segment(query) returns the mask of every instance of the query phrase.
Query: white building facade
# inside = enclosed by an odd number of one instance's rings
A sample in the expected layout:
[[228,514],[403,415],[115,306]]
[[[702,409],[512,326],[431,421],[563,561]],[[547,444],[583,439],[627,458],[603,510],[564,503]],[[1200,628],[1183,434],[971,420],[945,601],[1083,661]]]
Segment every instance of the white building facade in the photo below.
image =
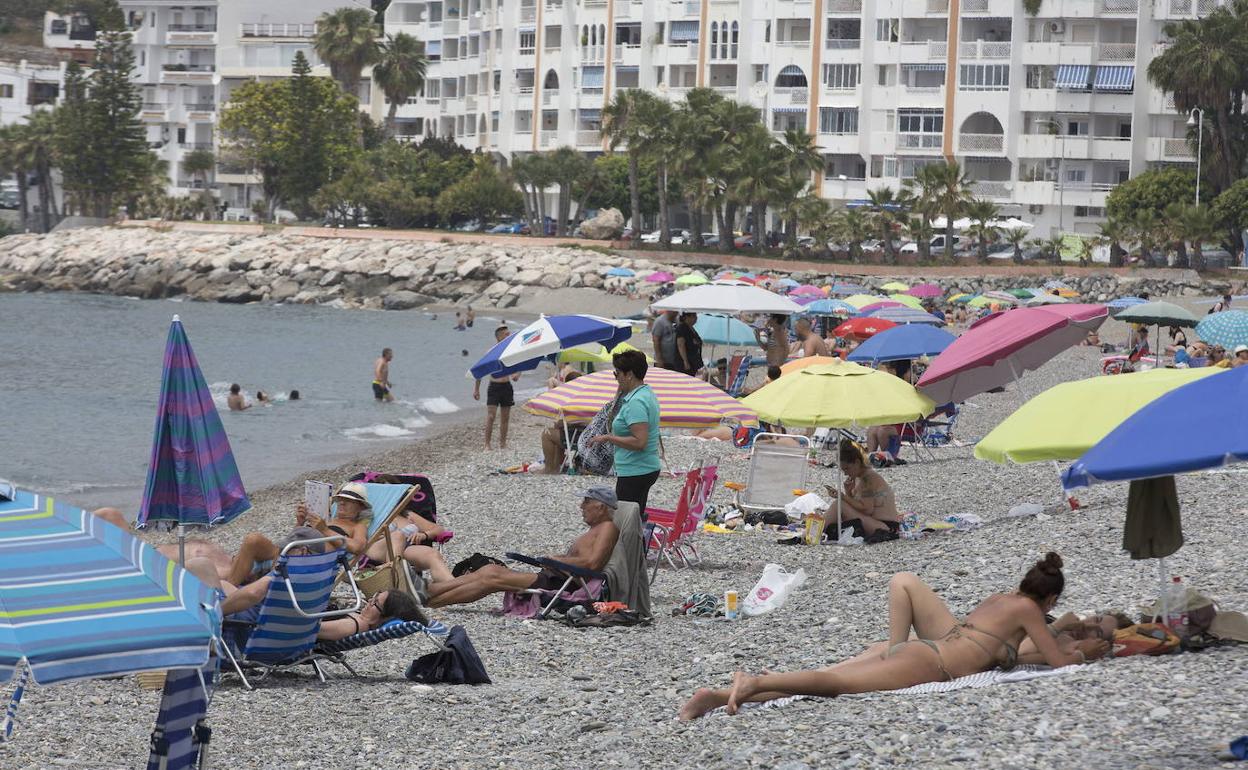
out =
[[9,47],[0,49],[0,126],[23,123],[27,117],[37,110],[53,107],[60,99],[66,61],[58,55],[38,48]]
[[1209,13],[1217,0],[1044,0],[1034,17],[1016,0],[679,0],[392,0],[386,15],[386,33],[405,32],[425,41],[431,61],[425,92],[399,108],[400,133],[413,139],[434,134],[505,156],[569,145],[587,152],[604,151],[599,131],[603,107],[617,90],[640,87],[678,101],[691,87],[704,86],[756,107],[772,130],[800,127],[815,135],[827,163],[815,186],[825,198],[853,202],[882,184],[897,188],[921,166],[949,157],[960,162],[975,181],[975,194],[1039,225],[1037,231],[1095,232],[1111,188],[1153,166],[1196,163],[1188,141],[1187,115],[1176,114],[1173,102],[1147,81],[1147,65],[1164,50],[1164,24]]

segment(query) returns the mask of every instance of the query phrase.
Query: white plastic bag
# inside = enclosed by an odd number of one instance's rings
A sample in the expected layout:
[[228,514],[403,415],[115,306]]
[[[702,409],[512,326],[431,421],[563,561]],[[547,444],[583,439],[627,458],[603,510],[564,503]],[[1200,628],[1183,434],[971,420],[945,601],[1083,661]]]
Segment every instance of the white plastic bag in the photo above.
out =
[[863,537],[854,535],[854,531],[852,527],[845,527],[840,530],[839,537],[837,544],[843,546],[847,546],[862,545],[865,541]]
[[785,505],[784,511],[791,520],[799,520],[808,514],[822,511],[827,509],[829,504],[818,495],[814,493],[806,493]]
[[761,615],[782,607],[793,590],[801,586],[806,580],[806,573],[800,567],[795,573],[790,573],[781,565],[769,563],[765,567],[761,578],[743,601],[743,613],[747,616]]
[[1009,510],[1006,515],[1008,517],[1018,517],[1037,516],[1043,512],[1043,506],[1039,504],[1029,502],[1016,505]]

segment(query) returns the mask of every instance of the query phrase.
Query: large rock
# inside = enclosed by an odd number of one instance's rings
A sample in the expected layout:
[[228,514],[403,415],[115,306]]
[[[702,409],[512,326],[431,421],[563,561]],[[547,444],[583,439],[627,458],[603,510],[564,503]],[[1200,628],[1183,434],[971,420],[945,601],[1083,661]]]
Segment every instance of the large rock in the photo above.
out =
[[385,310],[405,310],[426,304],[432,300],[428,297],[418,293],[406,290],[399,290],[385,295],[382,299],[382,305]]
[[297,281],[289,279],[281,279],[272,284],[269,297],[272,302],[284,302],[289,300],[296,296],[301,289],[301,285]]
[[616,238],[623,232],[625,220],[621,212],[614,208],[602,209],[595,217],[582,223],[580,227],[583,237],[598,240],[610,240]]

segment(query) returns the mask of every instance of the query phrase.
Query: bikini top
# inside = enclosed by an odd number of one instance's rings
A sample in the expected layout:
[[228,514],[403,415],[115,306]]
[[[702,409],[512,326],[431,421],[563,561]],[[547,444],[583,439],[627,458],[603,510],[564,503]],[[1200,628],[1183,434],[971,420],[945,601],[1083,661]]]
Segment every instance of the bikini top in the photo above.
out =
[[[1018,664],[1018,649],[1007,640],[989,631],[974,626],[968,622],[964,622],[961,627],[968,630],[975,631],[990,637],[1001,643],[1004,651],[1004,659],[999,665],[1002,670],[1010,670]],[[992,660],[996,660],[996,655],[984,645],[972,637],[966,637],[987,654]]]

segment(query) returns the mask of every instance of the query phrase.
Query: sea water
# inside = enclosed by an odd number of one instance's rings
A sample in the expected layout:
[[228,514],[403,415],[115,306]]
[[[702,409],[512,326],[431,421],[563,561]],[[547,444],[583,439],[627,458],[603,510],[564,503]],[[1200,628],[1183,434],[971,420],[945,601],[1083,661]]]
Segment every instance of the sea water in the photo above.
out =
[[[132,514],[137,508],[146,476],[161,381],[163,355],[172,315],[179,315],[218,408],[246,487],[254,490],[310,470],[332,466],[371,449],[413,440],[477,407],[466,371],[492,344],[496,319],[479,315],[473,328],[456,332],[454,313],[361,311],[302,305],[234,305],[60,293],[56,294],[0,294],[0,478],[86,506],[114,505]],[[372,367],[384,346],[395,350],[389,373],[396,401],[385,405],[374,400],[371,389]],[[258,389],[273,397],[274,404],[230,413],[225,404],[231,383],[239,383],[250,402]],[[537,385],[537,374],[522,379],[518,395]],[[292,388],[300,391],[300,401],[287,399]]]

